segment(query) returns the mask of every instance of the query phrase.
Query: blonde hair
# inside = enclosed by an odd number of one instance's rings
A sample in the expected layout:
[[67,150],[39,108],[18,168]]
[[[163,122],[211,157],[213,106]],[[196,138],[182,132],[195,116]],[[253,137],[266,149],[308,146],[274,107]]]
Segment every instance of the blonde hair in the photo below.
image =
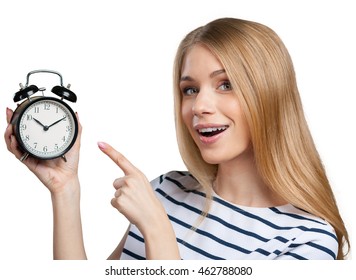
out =
[[[349,250],[350,244],[347,231],[339,212],[335,198],[306,122],[298,90],[292,61],[286,48],[276,33],[268,27],[258,23],[239,19],[223,18],[211,22],[194,30],[183,39],[177,51],[174,66],[174,92],[176,131],[179,149],[183,160],[191,174],[196,178],[207,194],[207,199],[211,198],[212,184],[216,176],[218,166],[209,164],[204,161],[199,151],[182,119],[181,110],[182,96],[179,85],[182,67],[186,53],[197,43],[204,45],[220,60],[239,99],[240,105],[244,113],[249,126],[257,169],[266,184],[288,202],[295,206],[324,219],[332,225],[336,233],[339,245],[338,259],[343,259]],[[208,212],[208,207],[202,212]],[[344,245],[347,250],[344,255]]]

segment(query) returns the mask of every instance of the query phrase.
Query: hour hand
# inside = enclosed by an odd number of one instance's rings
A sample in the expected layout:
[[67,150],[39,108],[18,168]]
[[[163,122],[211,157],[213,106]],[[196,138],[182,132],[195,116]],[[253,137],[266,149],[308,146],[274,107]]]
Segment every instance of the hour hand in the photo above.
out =
[[43,127],[44,130],[48,130],[48,127],[40,122],[40,121],[35,118],[33,118],[35,122],[36,122]]

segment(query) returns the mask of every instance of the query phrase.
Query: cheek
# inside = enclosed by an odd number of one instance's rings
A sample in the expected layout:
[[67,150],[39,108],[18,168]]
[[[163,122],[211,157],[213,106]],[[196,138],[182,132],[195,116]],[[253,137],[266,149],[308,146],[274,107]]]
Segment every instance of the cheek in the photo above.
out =
[[236,126],[237,128],[237,133],[241,136],[239,137],[244,136],[244,138],[248,138],[245,140],[249,140],[250,136],[250,133],[247,121],[238,101],[237,98],[233,98],[228,101],[224,101],[224,106],[220,107],[224,109],[224,115],[228,117]]
[[192,107],[189,101],[182,101],[181,112],[182,118],[185,125],[190,129],[190,127],[192,123],[193,114],[192,113]]

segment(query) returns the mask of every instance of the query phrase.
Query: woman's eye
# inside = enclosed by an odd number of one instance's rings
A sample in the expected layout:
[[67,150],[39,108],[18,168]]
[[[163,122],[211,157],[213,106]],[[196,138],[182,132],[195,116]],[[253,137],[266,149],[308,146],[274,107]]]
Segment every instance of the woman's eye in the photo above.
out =
[[227,91],[232,90],[232,87],[229,81],[225,81],[219,85],[218,89],[220,90]]
[[187,87],[182,90],[182,91],[184,95],[189,95],[187,96],[195,94],[199,92],[197,88],[193,87]]

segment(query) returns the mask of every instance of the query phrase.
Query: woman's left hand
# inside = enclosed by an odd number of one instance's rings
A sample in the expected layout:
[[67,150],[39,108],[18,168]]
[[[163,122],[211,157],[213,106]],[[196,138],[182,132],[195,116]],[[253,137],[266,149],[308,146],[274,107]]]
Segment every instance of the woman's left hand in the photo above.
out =
[[115,162],[122,170],[125,176],[115,180],[113,184],[116,190],[114,197],[111,201],[111,204],[129,220],[133,224],[137,226],[144,238],[145,244],[146,259],[181,259],[177,242],[174,230],[163,206],[156,196],[151,185],[144,174],[122,155],[109,145],[100,141],[98,144],[99,148]]
[[144,174],[127,159],[107,143],[99,142],[98,147],[117,164],[124,173],[125,176],[115,179],[113,184],[116,190],[114,197],[111,201],[112,206],[116,208],[121,213],[133,224],[137,226],[140,231],[144,235],[156,225],[162,223],[162,220],[168,220],[167,215],[161,203],[156,196],[149,181]]

